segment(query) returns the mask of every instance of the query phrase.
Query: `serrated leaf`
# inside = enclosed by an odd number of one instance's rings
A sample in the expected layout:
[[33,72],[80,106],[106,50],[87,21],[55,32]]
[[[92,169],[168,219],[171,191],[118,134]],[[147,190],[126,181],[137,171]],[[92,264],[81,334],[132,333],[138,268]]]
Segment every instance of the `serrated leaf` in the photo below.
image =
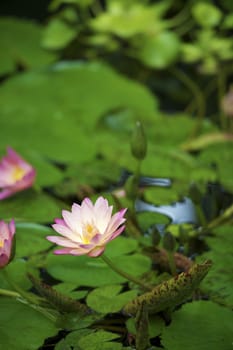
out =
[[89,310],[87,306],[59,292],[50,286],[41,281],[33,276],[34,275],[29,275],[29,277],[37,291],[56,309],[61,312],[74,313],[74,312],[78,314],[79,315],[84,316],[88,314]]
[[153,288],[151,292],[143,294],[127,304],[123,310],[126,314],[135,315],[142,303],[144,304],[147,309],[149,313],[156,313],[167,309],[172,308],[182,303],[188,299],[192,293],[199,285],[202,280],[208,272],[212,264],[209,260],[202,264],[196,264],[191,267],[188,272],[184,272],[175,277],[174,277],[167,281],[163,282],[159,285]]

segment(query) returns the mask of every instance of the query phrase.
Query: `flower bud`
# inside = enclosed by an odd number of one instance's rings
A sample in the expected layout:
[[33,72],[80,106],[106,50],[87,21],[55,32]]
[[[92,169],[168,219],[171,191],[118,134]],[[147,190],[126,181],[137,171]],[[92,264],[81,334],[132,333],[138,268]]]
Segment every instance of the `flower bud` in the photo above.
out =
[[135,158],[139,160],[143,160],[145,158],[147,150],[147,142],[143,127],[140,121],[137,121],[132,135],[131,142],[131,150],[132,154]]
[[15,227],[14,220],[10,220],[12,221],[8,224],[3,221],[0,221],[0,268],[2,268],[9,264],[12,259],[13,259],[15,251],[15,242],[14,238],[15,232]]

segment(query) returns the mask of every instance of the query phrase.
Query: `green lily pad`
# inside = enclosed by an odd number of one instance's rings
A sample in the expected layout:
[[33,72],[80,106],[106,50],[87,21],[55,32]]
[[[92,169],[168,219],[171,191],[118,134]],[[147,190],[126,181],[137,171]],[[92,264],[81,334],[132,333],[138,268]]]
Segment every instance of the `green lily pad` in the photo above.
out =
[[213,266],[209,273],[203,281],[201,285],[202,290],[210,295],[210,299],[218,301],[216,302],[221,302],[232,307],[233,305],[233,292],[232,294],[233,286],[232,276],[233,274],[233,264],[232,247],[233,243],[232,226],[223,226],[214,230],[215,234],[213,237],[208,237],[206,240],[210,248],[210,250],[201,256],[200,260],[204,258],[211,259],[213,262]]
[[[0,143],[0,149],[5,149],[6,145],[10,145],[17,151],[18,147],[25,152],[30,148],[31,152],[38,154],[45,159],[56,160],[60,162],[86,162],[94,159],[104,141],[103,149],[110,148],[119,143],[119,137],[128,145],[128,133],[114,135],[108,131],[103,132],[98,127],[100,118],[110,110],[121,107],[132,109],[141,115],[145,115],[147,120],[154,119],[154,113],[157,108],[157,101],[144,87],[121,76],[105,65],[100,63],[71,63],[65,62],[45,71],[22,74],[9,80],[1,87],[0,108],[0,116],[2,137]],[[46,176],[40,172],[40,178]],[[25,124],[28,130],[25,134]],[[135,122],[132,121],[132,128]]]
[[126,349],[119,343],[113,342],[111,341],[120,337],[116,334],[102,330],[94,332],[93,330],[87,329],[82,329],[80,330],[74,331],[68,334],[65,339],[62,340],[56,345],[55,350],[69,350],[73,349],[88,350],[117,350]]
[[16,228],[16,234],[17,232],[16,240],[17,244],[16,245],[16,257],[28,257],[32,255],[40,252],[47,249],[52,245],[46,238],[47,235],[51,235],[52,229],[38,224],[30,223],[17,223]]
[[16,70],[17,64],[26,68],[37,68],[42,67],[47,64],[49,64],[55,60],[55,56],[53,54],[49,53],[42,49],[40,45],[41,33],[41,27],[34,22],[26,20],[15,18],[2,17],[0,20],[0,32],[1,30],[0,45],[1,49],[0,56],[0,74],[6,74]]
[[185,349],[194,350],[198,349],[201,350],[207,350],[211,349],[215,350],[224,349],[230,349],[232,345],[233,321],[233,315],[231,310],[220,306],[210,301],[197,301],[185,305],[179,310],[174,313],[172,318],[172,322],[168,327],[164,328],[162,335],[162,344],[166,350],[172,349],[175,350]]
[[37,350],[41,346],[42,346],[45,340],[50,337],[55,336],[58,330],[53,323],[39,312],[29,306],[11,298],[0,297],[0,306],[1,310],[0,317],[0,346],[2,349],[21,350]]
[[200,162],[210,165],[215,165],[217,168],[217,173],[219,177],[219,179],[218,179],[227,189],[232,190],[233,188],[233,182],[232,178],[233,168],[233,146],[232,142],[227,142],[225,143],[212,145],[207,148],[202,152],[201,153],[199,157]]
[[16,193],[16,195],[4,200],[0,202],[0,217],[5,218],[13,218],[19,221],[30,222],[47,223],[52,222],[54,218],[60,215],[61,208],[55,200],[51,197],[43,193],[38,193],[31,189]]
[[[126,281],[126,279],[119,275],[108,267],[101,258],[91,258],[87,256],[79,256],[59,255],[49,254],[47,258],[47,271],[55,278],[62,281],[76,283],[77,286],[88,286],[95,287],[122,283]],[[127,248],[127,238],[119,237],[108,244],[106,251],[106,256],[109,256],[114,264],[122,270],[125,271],[134,276],[139,276],[149,271],[151,266],[151,262],[149,258],[143,255],[136,253],[132,253],[135,249],[134,240],[129,239],[129,245]],[[118,243],[119,240],[123,242]],[[129,251],[131,254],[128,255]]]
[[92,309],[100,313],[111,313],[120,311],[125,304],[137,296],[137,291],[131,291],[120,293],[122,289],[122,285],[108,285],[95,289],[88,294],[87,301],[88,306]]

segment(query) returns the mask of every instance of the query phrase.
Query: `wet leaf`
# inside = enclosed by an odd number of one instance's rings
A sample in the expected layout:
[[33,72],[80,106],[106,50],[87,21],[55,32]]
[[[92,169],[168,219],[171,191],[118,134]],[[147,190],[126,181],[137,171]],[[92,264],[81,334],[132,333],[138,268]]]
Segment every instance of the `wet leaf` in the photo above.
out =
[[4,349],[19,350],[25,350],[27,345],[27,349],[33,350],[37,350],[41,346],[42,346],[46,338],[50,337],[55,336],[59,329],[54,326],[53,322],[52,322],[40,313],[29,306],[11,298],[1,297],[0,302],[1,313],[0,314],[0,347]]
[[174,313],[172,318],[172,322],[168,327],[164,328],[162,335],[162,344],[166,350],[172,349],[175,350],[185,349],[194,350],[198,349],[201,350],[207,350],[211,349],[215,350],[224,349],[230,349],[232,345],[233,320],[232,311],[218,305],[210,301],[198,301],[186,304],[182,306],[182,308]]

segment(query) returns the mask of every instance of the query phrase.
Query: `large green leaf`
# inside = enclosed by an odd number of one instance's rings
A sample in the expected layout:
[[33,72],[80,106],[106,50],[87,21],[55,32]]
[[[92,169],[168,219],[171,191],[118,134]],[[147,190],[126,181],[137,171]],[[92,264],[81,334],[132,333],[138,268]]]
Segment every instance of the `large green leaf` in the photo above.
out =
[[[47,259],[47,270],[53,277],[62,281],[76,283],[77,286],[90,286],[94,287],[112,284],[125,283],[126,279],[117,274],[106,265],[101,258],[91,258],[87,256],[72,256],[60,255],[58,256],[50,254]],[[109,256],[114,264],[121,269],[134,276],[139,276],[149,271],[151,266],[151,262],[149,258],[143,255],[136,253],[127,254],[133,252],[135,248],[134,240],[129,239],[129,246],[127,246],[127,238],[119,237],[117,239],[109,243],[106,250],[106,255]]]
[[0,202],[0,217],[7,219],[13,218],[19,221],[30,222],[39,222],[48,223],[52,221],[56,217],[60,215],[60,207],[58,203],[51,197],[46,194],[42,193],[38,193],[33,190],[27,190],[16,194],[15,196],[11,197]]
[[185,305],[179,310],[174,313],[172,318],[172,322],[168,327],[164,328],[162,335],[162,343],[165,349],[166,350],[178,350],[182,349],[197,350],[195,349],[204,350],[220,350],[218,349],[226,350],[231,348],[232,344],[233,322],[233,315],[231,310],[220,306],[210,301],[197,301]]
[[210,250],[201,256],[200,259],[206,258],[213,260],[213,266],[209,273],[204,280],[201,285],[202,289],[209,294],[212,299],[217,301],[222,302],[232,307],[233,305],[233,282],[232,278],[233,272],[233,258],[232,254],[233,238],[233,226],[223,226],[214,230],[215,234],[213,237],[208,237],[206,240],[210,248]]
[[29,306],[11,298],[1,297],[0,302],[1,313],[0,314],[0,346],[2,349],[21,350],[38,350],[39,347],[42,346],[46,338],[55,336],[58,330],[50,320],[34,309]]
[[47,239],[46,241],[46,236],[51,234],[52,229],[38,224],[28,223],[18,223],[16,227],[17,236],[16,237],[17,244],[16,245],[16,257],[27,257],[47,249],[52,245]]
[[0,30],[1,34],[0,41],[0,45],[1,49],[0,54],[0,74],[6,74],[16,70],[17,64],[26,68],[36,68],[41,67],[54,61],[55,56],[47,52],[40,47],[41,29],[39,25],[34,22],[16,18],[1,17],[0,22]]
[[233,168],[233,146],[232,142],[227,142],[225,143],[212,145],[207,148],[200,154],[199,158],[201,162],[207,164],[211,165],[211,164],[216,166],[217,168],[217,173],[219,177],[219,181],[224,185],[231,190],[233,189],[233,182],[232,178]]
[[[8,81],[1,87],[0,108],[1,134],[0,149],[5,150],[6,145],[10,145],[16,149],[20,148],[24,152],[29,148],[45,158],[63,162],[73,161],[78,162],[91,160],[97,154],[102,142],[102,130],[97,128],[100,117],[115,108],[126,107],[135,111],[134,121],[138,115],[144,115],[146,120],[153,119],[157,104],[153,96],[142,86],[121,76],[103,64],[93,62],[89,64],[81,63],[63,63],[51,69],[41,72],[22,74]],[[109,147],[112,139],[116,139],[115,144],[119,143],[119,139],[128,137],[128,133],[124,134],[110,135],[108,131],[103,132],[107,139],[103,148]],[[134,126],[133,120],[130,127]]]
[[92,309],[100,313],[108,313],[119,312],[123,307],[126,303],[133,299],[137,296],[137,291],[129,291],[119,294],[122,290],[122,286],[118,285],[110,285],[104,286],[93,290],[89,294],[87,298],[87,305]]

